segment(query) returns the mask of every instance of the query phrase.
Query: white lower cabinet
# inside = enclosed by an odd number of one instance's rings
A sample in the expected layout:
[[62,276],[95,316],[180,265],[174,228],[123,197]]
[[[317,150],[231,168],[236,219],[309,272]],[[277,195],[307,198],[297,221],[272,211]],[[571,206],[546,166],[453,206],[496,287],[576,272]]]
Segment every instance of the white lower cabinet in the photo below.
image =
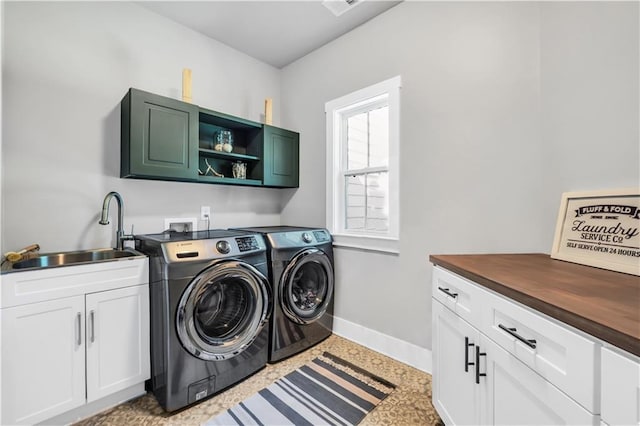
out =
[[[441,303],[442,297],[434,289],[433,308],[433,380],[432,397],[434,406],[446,425],[597,425],[600,421],[599,416],[589,411],[537,370],[548,365],[547,359],[537,360],[537,346],[534,340],[521,342],[506,333],[507,339],[499,344],[482,331],[489,328],[479,320],[475,324],[465,321],[458,313],[454,302]],[[496,312],[494,298],[498,297],[478,287],[469,290],[475,304],[470,310],[475,311]],[[516,310],[511,310],[512,321],[519,321],[517,330],[536,332],[537,323],[530,318],[518,315]],[[440,279],[449,272],[436,268],[434,273]],[[593,358],[591,346],[586,346],[585,356]],[[593,366],[583,372],[589,377],[593,376]],[[574,386],[565,379],[560,383],[570,389]],[[510,323],[508,332],[514,333],[515,328]],[[546,337],[552,341],[555,335],[551,332]],[[570,366],[565,365],[564,370],[573,371]],[[587,385],[593,391],[593,386],[587,381]],[[533,328],[524,328],[525,323]],[[505,318],[497,317],[501,322]],[[568,352],[573,353],[570,346]],[[572,342],[562,342],[566,345]]]
[[92,402],[115,392],[144,381],[150,374],[149,347],[149,303],[148,286],[144,285],[86,295],[86,305],[87,331],[86,335],[87,371],[87,402]]
[[[58,268],[47,271],[21,272],[2,277],[4,295],[0,309],[0,424],[9,425],[41,423],[66,424],[95,413],[114,404],[144,393],[144,381],[150,377],[148,259],[118,262],[105,266],[94,265]],[[47,289],[53,297],[45,301],[47,294],[37,289]]]
[[482,334],[476,329],[434,299],[433,304],[434,334],[433,370],[433,403],[446,425],[474,425],[485,424],[508,425],[563,425],[595,425],[598,419],[515,357]]
[[479,332],[453,312],[446,308],[439,302],[433,299],[433,322],[434,326],[433,341],[433,366],[432,395],[433,403],[445,424],[458,425],[475,425],[480,423],[480,395],[481,387],[474,384],[475,365],[474,367],[475,346],[479,338]]
[[31,424],[39,422],[84,404],[85,400],[85,375],[84,318],[85,306],[84,295],[20,306],[0,311],[2,327],[2,415],[1,424]]

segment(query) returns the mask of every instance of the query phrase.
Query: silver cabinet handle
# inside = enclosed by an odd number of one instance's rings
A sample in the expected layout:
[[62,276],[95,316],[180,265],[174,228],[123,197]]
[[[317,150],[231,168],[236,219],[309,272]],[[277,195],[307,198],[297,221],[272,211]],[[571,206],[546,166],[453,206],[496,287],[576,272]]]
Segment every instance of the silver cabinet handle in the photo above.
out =
[[531,348],[534,349],[537,347],[537,343],[535,339],[527,339],[519,335],[516,328],[511,328],[507,327],[502,324],[498,324],[499,328],[503,330],[513,337],[514,337],[522,342]]
[[453,298],[457,298],[458,294],[459,293],[452,293],[449,288],[438,287],[438,291],[439,290],[443,292],[449,296]]
[[82,339],[81,332],[82,331],[81,324],[81,320],[82,320],[80,311],[79,313],[78,311],[76,318],[77,329],[76,327],[77,332],[76,337],[77,335],[77,344],[79,347],[82,343]]
[[94,310],[91,310],[90,313],[90,340],[92,344],[95,340],[95,315]]

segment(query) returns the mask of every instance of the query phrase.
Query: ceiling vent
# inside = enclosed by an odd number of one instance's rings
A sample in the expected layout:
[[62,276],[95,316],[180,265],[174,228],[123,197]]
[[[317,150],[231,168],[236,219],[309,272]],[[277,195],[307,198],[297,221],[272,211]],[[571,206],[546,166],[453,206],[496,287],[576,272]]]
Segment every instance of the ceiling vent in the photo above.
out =
[[324,0],[322,3],[325,7],[331,11],[335,16],[339,16],[358,5],[365,0]]

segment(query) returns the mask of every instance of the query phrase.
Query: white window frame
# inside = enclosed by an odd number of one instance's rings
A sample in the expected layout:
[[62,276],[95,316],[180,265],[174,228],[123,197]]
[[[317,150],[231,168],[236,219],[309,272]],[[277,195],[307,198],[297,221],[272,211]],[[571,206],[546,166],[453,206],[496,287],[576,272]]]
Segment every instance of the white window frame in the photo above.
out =
[[[397,76],[325,103],[326,121],[326,147],[327,151],[326,164],[327,173],[326,198],[326,226],[334,237],[334,245],[399,254],[400,211],[399,199],[400,96],[401,77]],[[389,162],[388,166],[389,186],[389,231],[384,233],[356,231],[345,229],[344,219],[345,205],[345,193],[343,169],[346,158],[346,138],[344,134],[344,116],[348,113],[360,110],[365,106],[379,104],[382,97],[388,97],[389,115]]]

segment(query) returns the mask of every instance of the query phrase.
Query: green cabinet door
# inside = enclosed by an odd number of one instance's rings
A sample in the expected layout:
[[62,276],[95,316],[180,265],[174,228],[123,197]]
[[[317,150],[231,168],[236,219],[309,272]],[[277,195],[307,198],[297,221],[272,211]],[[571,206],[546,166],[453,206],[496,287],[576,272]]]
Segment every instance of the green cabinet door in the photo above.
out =
[[299,134],[295,132],[267,125],[264,125],[263,176],[263,185],[274,187],[299,187]]
[[198,173],[198,106],[135,89],[130,89],[122,101],[121,106],[121,177],[131,177],[170,180],[196,180]]

